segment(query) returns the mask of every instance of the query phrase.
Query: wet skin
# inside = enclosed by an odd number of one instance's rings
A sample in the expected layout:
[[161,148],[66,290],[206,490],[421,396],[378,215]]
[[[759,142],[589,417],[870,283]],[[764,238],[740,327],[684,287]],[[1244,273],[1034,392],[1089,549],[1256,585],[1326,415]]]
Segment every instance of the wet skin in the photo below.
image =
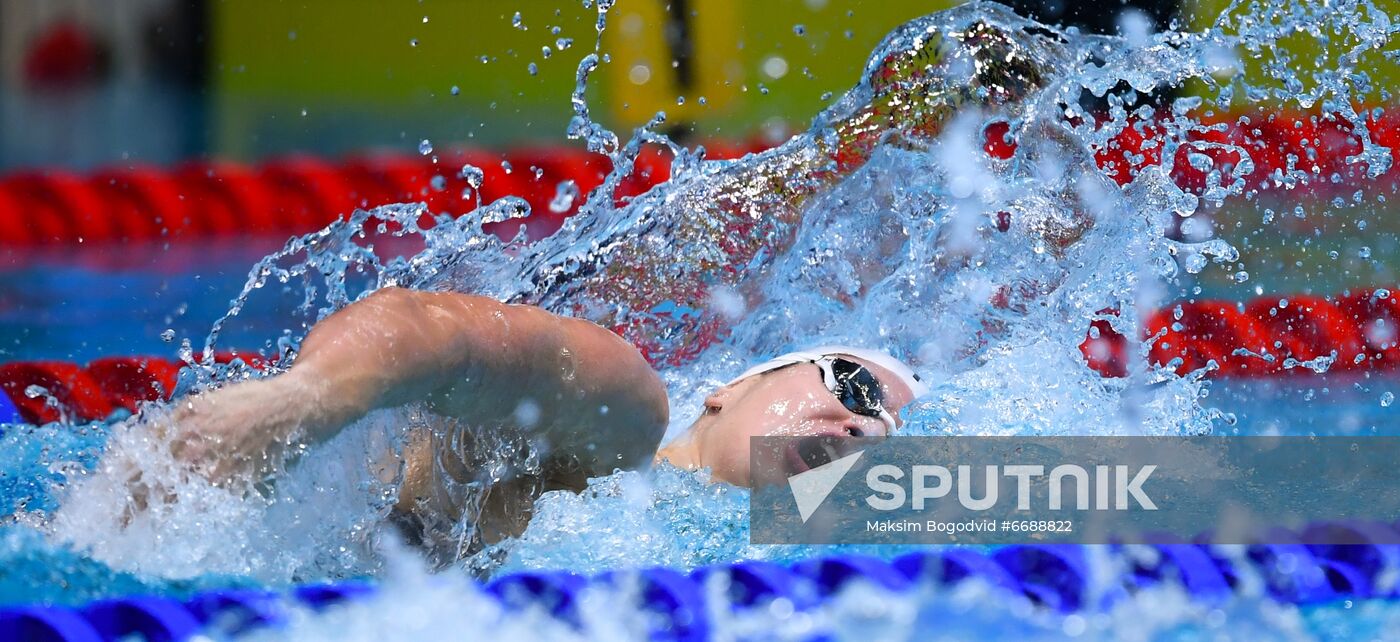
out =
[[[656,451],[670,415],[663,382],[634,348],[607,330],[586,321],[556,316],[535,307],[503,304],[476,296],[388,289],[328,317],[311,332],[295,365],[279,376],[231,385],[180,401],[171,438],[173,454],[216,482],[256,473],[296,444],[322,442],[373,409],[419,403],[441,417],[526,437],[545,451],[539,472],[496,480],[482,502],[478,533],[485,543],[522,532],[538,494],[557,489],[581,490],[588,478],[665,460],[686,469],[710,468],[714,480],[743,486],[780,481],[804,466],[800,458],[784,470],[750,471],[749,437],[766,435],[817,436],[832,439],[886,433],[883,421],[851,412],[825,387],[816,364],[792,365],[727,385],[708,396],[701,418],[666,448]],[[403,477],[395,519],[421,541],[437,526],[454,524],[469,507],[448,488],[477,480],[480,464],[470,439],[423,431],[411,435],[403,451]],[[872,371],[884,387],[885,408],[896,415],[913,395],[890,371],[849,356]]]

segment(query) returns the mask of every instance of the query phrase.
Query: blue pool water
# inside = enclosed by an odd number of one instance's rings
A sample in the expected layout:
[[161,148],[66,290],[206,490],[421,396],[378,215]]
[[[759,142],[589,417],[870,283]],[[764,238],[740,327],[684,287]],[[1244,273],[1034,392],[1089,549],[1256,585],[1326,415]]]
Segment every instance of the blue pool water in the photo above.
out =
[[[1149,167],[1123,190],[1099,173],[1091,149],[1126,126],[1139,98],[1193,80],[1208,84],[1206,104],[1179,98],[1167,119],[1185,133],[1211,109],[1277,103],[1345,112],[1370,88],[1358,75],[1395,29],[1370,4],[1335,9],[1258,3],[1234,8],[1208,33],[1102,40],[1027,25],[997,6],[969,6],[898,30],[875,54],[866,78],[819,116],[811,130],[768,152],[732,162],[710,162],[684,150],[671,182],[621,208],[598,192],[557,236],[527,248],[498,242],[478,225],[518,215],[514,202],[493,203],[474,216],[422,231],[411,207],[363,213],[261,259],[281,243],[202,248],[196,253],[133,247],[108,256],[9,257],[0,275],[0,357],[84,360],[111,354],[172,354],[187,341],[197,355],[215,325],[214,349],[293,346],[309,324],[369,287],[397,284],[482,293],[593,319],[672,359],[660,369],[672,397],[672,437],[694,420],[704,393],[755,359],[804,343],[882,344],[915,362],[935,386],[906,412],[912,434],[1230,434],[1400,434],[1400,415],[1386,399],[1400,388],[1394,375],[1308,374],[1267,381],[1214,381],[1138,367],[1122,380],[1106,380],[1084,367],[1077,347],[1089,322],[1107,308],[1124,336],[1139,337],[1140,313],[1195,296],[1247,299],[1263,292],[1365,286],[1384,271],[1372,260],[1344,268],[1321,241],[1270,232],[1267,216],[1217,217],[1226,204],[1246,213],[1264,208],[1257,190],[1236,181],[1240,163],[1192,158],[1214,173],[1218,189],[1195,195],[1175,188],[1162,167]],[[213,485],[177,465],[142,426],[163,420],[164,407],[149,407],[140,420],[82,426],[7,427],[0,437],[0,601],[78,603],[104,596],[148,592],[177,595],[212,586],[271,586],[368,576],[385,585],[374,601],[297,619],[288,629],[253,634],[300,639],[434,638],[470,630],[501,637],[615,638],[638,633],[635,596],[605,592],[586,604],[581,629],[536,613],[504,613],[467,579],[515,570],[564,569],[588,573],[642,566],[689,568],[740,559],[800,560],[830,549],[749,545],[746,491],[667,467],[598,478],[584,494],[548,493],[536,503],[536,517],[521,537],[462,555],[435,575],[386,537],[382,517],[396,490],[375,454],[396,448],[408,428],[444,429],[440,420],[412,407],[377,411],[277,473],[273,484]],[[762,612],[720,619],[739,638],[914,638],[935,631],[956,640],[979,637],[1138,639],[1349,639],[1394,635],[1400,607],[1388,601],[1296,607],[1248,592],[1227,605],[1201,606],[1170,586],[1081,614],[1049,613],[969,587],[892,597],[857,586],[814,613],[793,614],[777,604]],[[1006,103],[984,102],[963,83],[907,101],[940,76],[917,67],[894,66],[895,86],[876,73],[902,52],[922,52],[924,28],[970,29],[977,20],[1010,30],[1042,76]],[[1356,55],[1336,59],[1332,73],[1312,73],[1281,60],[1248,79],[1235,50],[1264,50],[1298,34],[1347,33]],[[615,161],[619,181],[640,145],[667,142],[644,130],[629,142],[589,119],[586,76],[601,58],[583,59],[570,135]],[[1015,122],[1019,155],[1003,163],[981,156],[977,133],[992,115]],[[356,226],[373,227],[375,218],[399,221],[423,242],[409,250],[369,250]],[[1348,180],[1363,189],[1390,157],[1367,141]],[[1367,247],[1394,247],[1393,228],[1341,226],[1331,239],[1372,235]],[[126,487],[135,472],[164,499],[133,511]],[[1322,212],[1322,219],[1378,218],[1378,207]],[[1181,218],[1214,221],[1186,237],[1165,234]],[[985,71],[952,55],[938,75]],[[832,171],[832,146],[864,163]],[[716,327],[726,332],[712,348],[689,354]],[[1014,222],[998,234],[986,222],[1001,211]],[[877,99],[902,106],[872,115],[863,109]],[[1261,253],[1245,239],[1269,239],[1282,249]],[[1108,123],[1085,117],[1091,107],[1106,111]],[[633,269],[658,287],[636,288]],[[598,2],[600,29],[612,2]]]
[[[76,251],[45,253],[0,250],[0,358],[5,361],[57,359],[82,363],[105,356],[132,354],[174,356],[177,345],[161,338],[168,329],[183,337],[206,333],[211,323],[227,310],[228,302],[239,293],[249,265],[283,243],[281,239],[258,239],[236,243],[209,243],[197,248],[153,246],[80,248]],[[273,302],[250,313],[251,326],[230,339],[253,349],[281,331]]]

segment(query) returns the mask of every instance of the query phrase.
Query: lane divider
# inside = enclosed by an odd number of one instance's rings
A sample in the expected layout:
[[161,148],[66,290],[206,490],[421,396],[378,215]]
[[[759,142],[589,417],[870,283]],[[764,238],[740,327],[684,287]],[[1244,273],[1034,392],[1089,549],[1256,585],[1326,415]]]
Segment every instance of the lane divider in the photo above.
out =
[[[253,167],[229,162],[191,162],[167,171],[141,165],[107,169],[85,177],[57,169],[27,171],[0,177],[0,236],[6,249],[54,247],[80,243],[185,242],[234,237],[287,235],[311,232],[360,208],[403,202],[426,202],[431,213],[461,215],[484,203],[512,194],[528,201],[533,209],[526,229],[531,240],[553,233],[583,203],[583,196],[602,183],[607,167],[606,158],[573,148],[525,148],[502,153],[466,149],[442,151],[426,158],[391,154],[360,155],[338,163],[305,156],[283,157]],[[638,195],[669,177],[670,154],[650,147],[638,159],[637,168],[615,195],[620,199]],[[708,158],[735,158],[767,147],[756,142],[740,145],[724,143],[707,146]],[[580,195],[561,211],[552,211],[558,184],[572,180]],[[487,227],[505,237],[514,237],[519,222]],[[463,174],[466,164],[479,169],[484,181]]]
[[[1400,294],[1391,289],[1377,288],[1350,292],[1328,298],[1306,295],[1263,296],[1244,303],[1216,300],[1186,301],[1150,314],[1144,319],[1145,339],[1151,341],[1149,356],[1151,363],[1173,367],[1180,374],[1214,365],[1214,376],[1247,377],[1307,375],[1322,369],[1331,372],[1392,370],[1400,363]],[[1124,376],[1130,363],[1127,341],[1104,320],[1095,321],[1080,348],[1091,367],[1108,377]]]
[[[308,233],[360,207],[424,201],[432,213],[460,215],[474,209],[478,195],[485,203],[509,194],[522,197],[533,205],[527,231],[532,240],[551,234],[583,201],[579,197],[561,213],[549,209],[559,183],[572,180],[583,195],[600,184],[607,168],[605,158],[572,148],[552,147],[493,152],[466,149],[442,152],[428,157],[378,153],[334,162],[303,156],[284,157],[254,167],[224,162],[194,162],[168,170],[132,165],[81,176],[59,169],[33,170],[0,177],[0,232],[7,248],[58,246],[77,243],[174,242],[236,236]],[[1173,147],[1172,177],[1184,188],[1198,193],[1232,179],[1216,177],[1197,167],[1192,155],[1210,156],[1224,171],[1241,165],[1241,154],[1221,148],[1226,143],[1248,149],[1253,167],[1241,178],[1266,190],[1295,181],[1286,175],[1291,166],[1309,169],[1318,187],[1351,185],[1368,179],[1365,164],[1347,161],[1361,150],[1359,128],[1340,118],[1283,113],[1217,115]],[[1129,182],[1142,168],[1159,164],[1166,140],[1165,115],[1137,121],[1093,149],[1099,166],[1121,184]],[[615,196],[619,199],[639,194],[669,177],[669,156],[652,146],[644,150],[637,169]],[[1369,138],[1392,149],[1391,178],[1400,172],[1400,110],[1365,112]],[[983,148],[990,158],[1005,162],[1016,153],[1015,133],[1006,121],[993,121],[983,130]],[[709,158],[733,158],[767,148],[766,142],[706,144]],[[481,170],[484,180],[476,190],[461,170],[467,163]],[[506,237],[513,237],[520,222],[509,222],[492,231]]]
[[[1080,545],[1010,545],[982,551],[966,547],[931,548],[888,559],[851,553],[819,557],[789,565],[753,560],[703,567],[687,573],[667,568],[609,572],[591,577],[562,571],[527,571],[500,576],[481,585],[482,591],[513,611],[541,610],[574,627],[581,626],[584,590],[605,589],[635,596],[635,607],[647,616],[651,640],[706,640],[714,631],[714,615],[764,609],[778,599],[798,613],[818,610],[854,583],[865,583],[891,593],[918,596],[924,586],[951,586],[974,578],[1045,611],[1060,613],[1097,612],[1152,587],[1173,583],[1198,605],[1224,606],[1244,586],[1259,586],[1267,597],[1279,602],[1303,605],[1342,601],[1400,598],[1393,573],[1400,556],[1400,532],[1394,523],[1314,523],[1298,531],[1275,531],[1269,543],[1243,547],[1242,554],[1229,557],[1203,542],[1172,541],[1152,545],[1092,547]],[[66,642],[124,639],[187,640],[216,627],[218,633],[235,635],[260,627],[285,625],[291,607],[318,609],[373,597],[377,587],[360,581],[299,587],[287,593],[244,589],[208,592],[183,600],[165,597],[135,596],[104,600],[77,607],[32,605],[0,609],[0,639]],[[1090,555],[1108,550],[1123,555],[1125,571],[1106,585],[1091,573]],[[725,590],[717,594],[710,589],[717,584]]]
[[[0,423],[26,423],[39,425],[62,420],[77,422],[105,420],[120,408],[134,413],[141,402],[168,399],[174,390],[179,372],[186,365],[179,360],[157,357],[107,357],[82,365],[60,361],[29,361],[0,364]],[[240,358],[252,368],[261,369],[268,365],[260,356],[225,352],[216,354],[215,361],[224,364]],[[13,409],[7,418],[6,407]]]
[[[1400,366],[1400,296],[1387,289],[1370,289],[1328,298],[1305,295],[1263,297],[1243,303],[1214,300],[1184,302],[1149,315],[1144,322],[1151,363],[1174,368],[1180,374],[1212,366],[1214,376],[1241,377],[1307,376],[1317,372],[1386,371]],[[108,357],[83,365],[57,361],[14,362],[0,365],[0,423],[20,421],[41,424],[59,420],[92,421],[105,419],[118,408],[134,412],[140,402],[169,398],[183,362],[161,357]],[[1106,377],[1123,377],[1132,363],[1127,340],[1102,319],[1094,321],[1079,348],[1089,366]],[[255,354],[221,353],[215,359],[222,363],[241,357],[258,369],[267,365]]]

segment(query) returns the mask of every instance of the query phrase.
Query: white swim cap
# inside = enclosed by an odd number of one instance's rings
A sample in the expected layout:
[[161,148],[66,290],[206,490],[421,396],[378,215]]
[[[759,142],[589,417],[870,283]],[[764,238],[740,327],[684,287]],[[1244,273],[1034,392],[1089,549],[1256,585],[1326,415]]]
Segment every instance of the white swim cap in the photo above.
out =
[[790,365],[815,361],[823,357],[843,355],[852,356],[875,364],[895,374],[913,393],[913,397],[917,399],[931,390],[911,368],[888,353],[883,351],[836,345],[825,345],[781,355],[750,368],[728,383],[732,384],[744,379]]

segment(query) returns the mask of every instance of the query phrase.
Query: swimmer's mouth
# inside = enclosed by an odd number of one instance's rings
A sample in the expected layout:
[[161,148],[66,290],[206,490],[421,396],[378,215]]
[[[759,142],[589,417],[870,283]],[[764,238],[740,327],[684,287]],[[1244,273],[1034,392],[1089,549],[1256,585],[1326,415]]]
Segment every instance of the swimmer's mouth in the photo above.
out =
[[793,440],[785,447],[785,457],[790,476],[803,473],[841,458],[845,454],[847,438],[833,435],[820,435]]

